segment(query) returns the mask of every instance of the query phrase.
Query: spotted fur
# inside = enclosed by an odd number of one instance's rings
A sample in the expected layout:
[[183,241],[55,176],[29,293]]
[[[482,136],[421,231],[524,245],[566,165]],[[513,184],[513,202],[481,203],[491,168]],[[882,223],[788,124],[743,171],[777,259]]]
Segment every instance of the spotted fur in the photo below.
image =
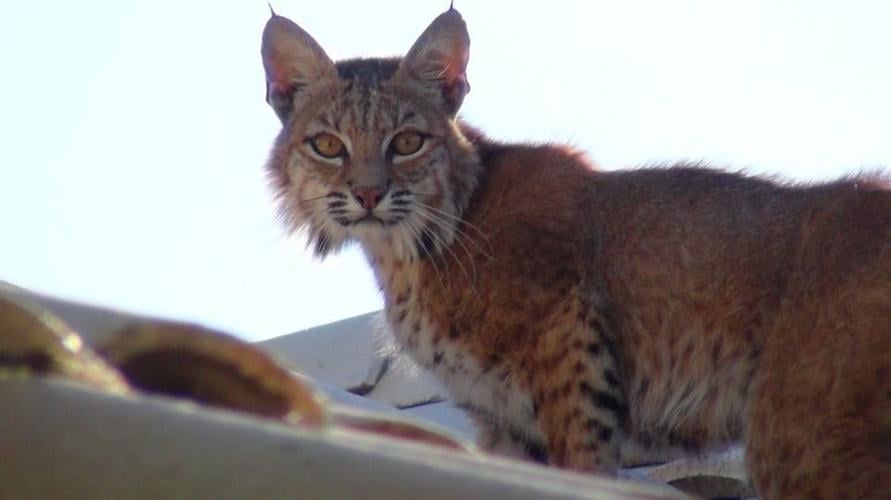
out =
[[[481,444],[491,450],[576,470],[614,473],[631,447],[653,454],[697,452],[744,439],[755,484],[765,498],[878,498],[891,491],[891,195],[879,176],[866,176],[805,188],[687,165],[616,172],[599,172],[578,152],[556,145],[499,145],[454,118],[469,87],[465,73],[470,41],[460,15],[451,9],[437,18],[402,59],[331,61],[317,43],[294,23],[274,15],[264,33],[263,53],[270,103],[284,123],[267,166],[287,228],[304,231],[315,252],[323,257],[354,241],[362,247],[384,294],[386,320],[400,345],[422,366],[434,372],[480,427]],[[309,143],[321,132],[337,135],[347,152],[333,159],[314,155]],[[424,144],[416,154],[397,157],[388,143],[405,129],[424,135]],[[367,191],[381,195],[371,204],[361,199]]]

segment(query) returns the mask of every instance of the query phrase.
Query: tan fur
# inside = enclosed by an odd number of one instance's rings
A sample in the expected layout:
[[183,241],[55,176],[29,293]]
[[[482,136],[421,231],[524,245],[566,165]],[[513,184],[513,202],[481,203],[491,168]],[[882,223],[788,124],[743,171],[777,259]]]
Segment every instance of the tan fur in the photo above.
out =
[[[278,15],[271,20],[263,39],[271,102],[284,122],[268,166],[288,227],[306,230],[317,253],[323,256],[352,240],[362,245],[384,294],[387,320],[397,340],[418,363],[434,372],[481,427],[481,445],[500,453],[531,458],[574,470],[615,472],[626,444],[657,452],[680,448],[694,452],[744,439],[755,485],[765,498],[883,498],[891,488],[891,192],[879,178],[866,176],[813,187],[798,187],[691,166],[600,173],[580,153],[557,146],[496,145],[453,117],[468,88],[465,74],[469,42],[461,17],[452,9],[435,20],[403,60],[347,61],[334,65],[307,34]],[[406,128],[428,134],[426,147],[414,158],[399,158],[386,153],[389,137]],[[319,130],[340,135],[350,153],[335,160],[315,158],[307,144]],[[358,187],[379,189],[386,194],[374,209],[366,212],[350,193]],[[294,41],[304,43],[291,60],[280,61]],[[307,84],[306,73],[319,75]]]

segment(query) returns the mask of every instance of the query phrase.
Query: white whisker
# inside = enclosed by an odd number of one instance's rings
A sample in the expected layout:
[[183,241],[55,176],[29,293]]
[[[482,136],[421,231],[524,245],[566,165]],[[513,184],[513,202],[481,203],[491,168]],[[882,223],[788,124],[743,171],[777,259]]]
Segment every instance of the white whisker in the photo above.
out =
[[297,199],[298,203],[308,203],[324,199],[328,197],[328,195],[323,195],[319,196],[305,199]]
[[[412,220],[408,219],[405,222],[406,227],[408,227],[413,236],[415,243],[415,248],[421,243],[422,237],[421,233],[422,229],[417,227]],[[443,280],[442,275],[436,263],[433,255],[429,255],[431,264],[433,267],[441,287],[445,288],[445,284]],[[419,259],[422,256],[418,255]]]
[[[445,240],[434,231],[430,233],[440,244],[444,251],[448,252],[454,259],[456,263],[461,269],[469,281],[472,289],[475,293],[476,271],[472,253],[461,242],[459,238],[454,238],[462,247],[468,255],[473,272],[469,272],[459,257]],[[448,230],[455,229],[447,225],[442,219],[436,219],[435,215],[419,207],[418,215],[431,223],[435,226]]]
[[[493,251],[491,244],[487,236],[475,225],[455,215],[416,199],[417,204],[431,212],[444,218],[452,220],[457,223],[454,227],[454,231],[458,234],[462,235],[482,253],[489,259],[495,259],[490,252]],[[489,250],[488,252],[479,245],[469,233],[462,230],[457,224],[462,224],[475,231],[485,243]]]

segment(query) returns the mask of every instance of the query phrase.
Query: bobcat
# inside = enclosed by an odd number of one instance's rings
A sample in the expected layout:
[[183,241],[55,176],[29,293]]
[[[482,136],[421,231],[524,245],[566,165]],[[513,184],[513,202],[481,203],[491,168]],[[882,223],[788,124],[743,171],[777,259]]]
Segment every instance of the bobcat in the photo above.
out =
[[796,186],[688,165],[600,172],[581,153],[562,146],[499,144],[455,118],[469,87],[466,74],[470,38],[460,14],[451,8],[433,21],[403,58],[331,60],[313,38],[291,21],[274,13],[264,30],[262,48],[268,100],[283,124],[266,166],[287,228],[304,230],[315,253],[323,258],[352,241],[360,244],[384,294],[386,319],[398,342],[419,364],[435,373],[479,427],[481,446],[498,453],[529,458],[572,470],[612,473],[621,465],[622,449],[637,447],[652,453],[680,450],[695,452],[743,439],[753,483],[764,498],[876,498],[891,495],[891,191],[880,175],[864,175],[821,185]]

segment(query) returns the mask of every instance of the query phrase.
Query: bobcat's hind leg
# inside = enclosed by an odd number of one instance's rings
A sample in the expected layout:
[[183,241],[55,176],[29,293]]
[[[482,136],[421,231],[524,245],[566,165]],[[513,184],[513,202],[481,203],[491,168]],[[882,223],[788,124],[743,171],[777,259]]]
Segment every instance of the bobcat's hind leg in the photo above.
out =
[[746,441],[747,464],[758,492],[765,499],[790,498],[826,498],[888,499],[891,490],[891,372],[885,367],[885,381],[879,380],[881,370],[874,370],[875,376],[855,376],[844,366],[845,362],[835,363],[831,352],[817,357],[784,363],[785,369],[767,366],[756,379],[753,391]]
[[825,498],[887,499],[891,493],[891,284],[887,283],[891,262],[878,270],[865,266],[856,273],[847,272],[843,284],[825,283],[791,288],[786,310],[768,338],[751,392],[746,433],[747,463],[760,496],[766,499],[789,498]]

